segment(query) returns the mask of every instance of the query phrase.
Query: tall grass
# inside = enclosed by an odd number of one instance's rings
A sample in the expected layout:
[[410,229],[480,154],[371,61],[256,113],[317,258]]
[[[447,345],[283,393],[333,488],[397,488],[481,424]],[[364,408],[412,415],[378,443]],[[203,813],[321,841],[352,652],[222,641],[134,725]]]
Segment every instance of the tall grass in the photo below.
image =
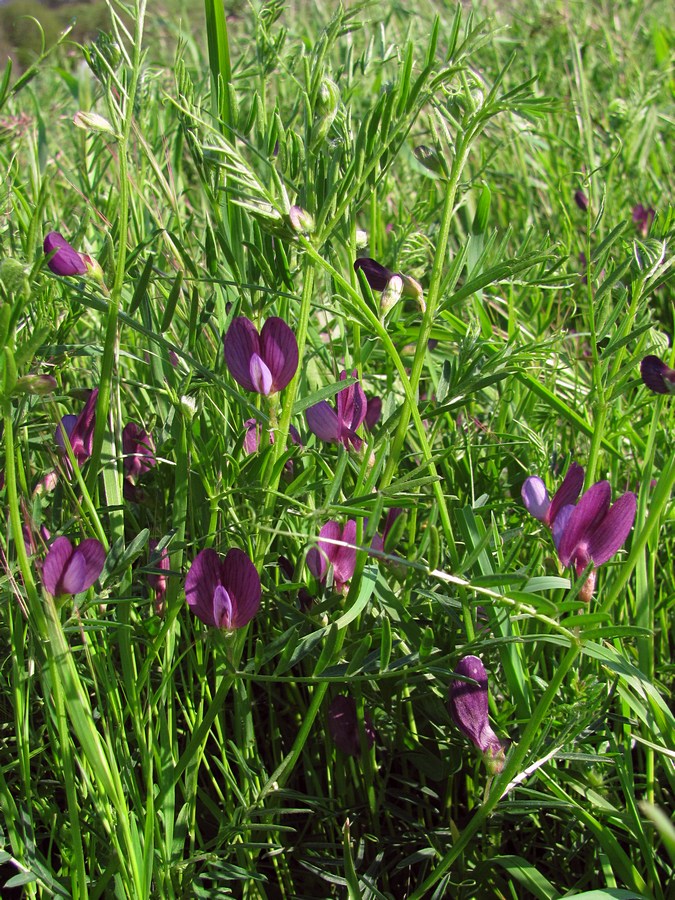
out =
[[[672,40],[665,3],[617,4],[607,17],[591,5],[528,4],[512,9],[360,4],[336,9],[273,1],[228,15],[212,0],[167,25],[158,44],[153,9],[140,0],[130,9],[110,0],[110,31],[66,58],[58,48],[14,82],[10,70],[0,89],[2,192],[0,268],[4,476],[1,597],[0,872],[7,897],[407,897],[671,897],[675,861],[673,667],[673,401],[642,386],[638,363],[651,352],[673,363]],[[539,474],[554,491],[572,459],[586,466],[586,486],[607,478],[614,495],[637,491],[638,513],[627,546],[601,569],[591,603],[579,599],[582,581],[559,566],[549,531],[526,514],[519,492],[526,475]],[[205,627],[185,605],[184,576],[198,551],[243,548],[260,571],[264,599],[251,625],[231,633]],[[235,315],[258,324],[279,315],[296,333],[301,365],[283,393],[268,399],[241,389],[225,366],[222,339]],[[470,653],[482,657],[489,674],[491,720],[506,748],[505,767],[493,777],[451,719],[446,700],[457,661]],[[382,401],[382,415],[359,451],[321,442],[308,429],[303,411],[340,391],[343,369]],[[99,538],[108,553],[101,579],[84,594],[56,601],[43,589],[40,565],[52,538]],[[304,558],[330,519],[357,522],[357,566],[344,595],[312,578]],[[92,455],[82,468],[67,466],[53,438],[61,416],[78,412],[94,387],[99,387]],[[352,263],[367,255],[421,283],[424,303],[402,299],[389,312]],[[52,229],[101,263],[103,280],[57,277],[46,267],[41,240]],[[125,477],[122,429],[131,420],[153,434],[158,462],[134,487]],[[339,693],[354,698],[360,753],[347,756],[330,737],[329,704]],[[19,392],[19,377],[51,373],[59,386],[51,397]],[[163,547],[171,558],[166,598],[159,609],[151,584]],[[389,509],[404,510],[381,555],[370,550]],[[246,455],[244,422],[254,416],[261,425],[259,450]],[[646,235],[631,220],[638,202],[657,211]],[[296,231],[288,215],[293,204],[312,214],[314,226]],[[40,483],[56,470],[53,490]]]

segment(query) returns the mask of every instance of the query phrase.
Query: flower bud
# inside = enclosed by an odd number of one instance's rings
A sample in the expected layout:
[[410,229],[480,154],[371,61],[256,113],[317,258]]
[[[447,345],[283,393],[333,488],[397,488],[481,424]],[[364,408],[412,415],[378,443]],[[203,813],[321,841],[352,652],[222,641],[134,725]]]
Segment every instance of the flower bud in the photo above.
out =
[[14,394],[24,394],[45,395],[53,392],[57,387],[57,381],[52,375],[41,375],[35,374],[22,376],[18,378],[14,389]]
[[289,209],[289,220],[294,231],[300,234],[310,234],[314,231],[315,223],[313,216],[300,206],[294,205]]

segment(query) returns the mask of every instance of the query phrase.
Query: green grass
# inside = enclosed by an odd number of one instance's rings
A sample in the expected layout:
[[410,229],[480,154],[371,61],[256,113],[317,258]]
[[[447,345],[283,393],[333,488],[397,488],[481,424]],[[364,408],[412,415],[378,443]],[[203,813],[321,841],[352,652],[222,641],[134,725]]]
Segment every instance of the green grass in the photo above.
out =
[[[0,880],[2,897],[517,898],[673,897],[673,680],[675,417],[672,397],[652,395],[641,383],[638,363],[650,352],[673,364],[673,37],[666,3],[494,6],[353,4],[345,11],[276,1],[223,15],[217,2],[166,17],[138,0],[132,9],[110,3],[110,32],[82,48],[64,43],[0,86],[0,285],[5,521],[0,589]],[[606,477],[614,495],[637,491],[638,515],[625,548],[599,571],[595,596],[585,605],[571,572],[560,569],[549,532],[525,512],[519,492],[526,475],[539,473],[554,491],[572,459],[586,466],[586,486]],[[261,574],[263,603],[250,625],[231,635],[206,628],[185,605],[184,576],[199,550],[246,550]],[[224,365],[222,339],[234,315],[283,318],[295,331],[302,361],[288,388],[268,401],[239,387]],[[493,777],[452,721],[446,703],[454,667],[467,653],[481,656],[489,673],[491,726],[508,744],[505,770]],[[323,397],[334,398],[341,370],[357,371],[367,396],[382,397],[383,415],[359,453],[318,441],[307,429],[303,410]],[[85,594],[56,603],[42,588],[40,526],[75,541],[96,536],[110,552],[101,579]],[[347,596],[315,584],[304,562],[325,521],[357,519],[359,554]],[[52,437],[62,415],[79,412],[90,388],[100,387],[92,457],[70,480]],[[328,735],[328,707],[343,692],[374,720],[378,740],[355,757],[344,756]],[[426,307],[403,299],[387,315],[352,263],[365,254],[421,282]],[[51,275],[41,240],[52,229],[101,263],[105,283]],[[132,498],[125,489],[121,432],[130,420],[153,432],[158,461]],[[171,570],[163,615],[155,610],[149,539],[168,545]],[[365,551],[395,506],[405,511],[389,561],[379,561]],[[18,395],[15,379],[28,373],[51,373],[59,386],[52,396]],[[276,435],[252,456],[243,452],[244,421],[254,415]],[[298,235],[287,218],[292,203],[313,214],[314,232]],[[657,211],[647,237],[638,233],[630,215],[638,202]],[[106,117],[110,131],[82,130],[72,123],[78,110]],[[441,175],[425,168],[413,152],[423,144],[444,161]],[[53,492],[33,490],[56,467],[62,472]],[[24,548],[23,525],[37,537],[37,554]],[[301,431],[304,447],[287,441],[291,424]],[[574,204],[577,188],[590,199],[587,213]]]

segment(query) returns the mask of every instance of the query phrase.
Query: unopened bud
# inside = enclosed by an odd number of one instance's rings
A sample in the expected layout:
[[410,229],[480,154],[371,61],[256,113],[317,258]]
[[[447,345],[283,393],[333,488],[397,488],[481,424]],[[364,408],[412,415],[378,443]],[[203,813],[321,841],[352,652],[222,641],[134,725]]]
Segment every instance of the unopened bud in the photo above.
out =
[[400,275],[394,274],[388,281],[381,295],[380,310],[385,315],[401,298],[403,291],[403,280]]
[[184,417],[189,421],[191,421],[197,413],[198,405],[196,398],[188,395],[183,395],[180,399],[180,407]]
[[420,145],[414,148],[413,152],[416,158],[426,169],[435,174],[439,175],[448,176],[447,167],[444,159],[440,156],[436,150],[425,145]]
[[292,227],[298,234],[310,234],[314,231],[315,223],[313,216],[300,206],[294,205],[289,209],[289,219]]
[[24,394],[45,395],[53,392],[57,387],[57,381],[52,375],[41,375],[35,374],[22,376],[17,379],[14,389],[14,394]]
[[91,133],[102,133],[117,137],[115,130],[107,119],[97,113],[78,111],[73,118],[73,122],[76,127]]

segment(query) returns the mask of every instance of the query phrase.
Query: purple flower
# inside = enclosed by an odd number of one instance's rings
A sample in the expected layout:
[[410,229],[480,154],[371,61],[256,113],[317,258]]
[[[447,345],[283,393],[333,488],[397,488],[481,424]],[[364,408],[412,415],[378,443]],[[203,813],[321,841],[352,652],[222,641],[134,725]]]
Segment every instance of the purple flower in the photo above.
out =
[[[260,439],[260,423],[254,418],[250,418],[244,422],[245,433],[243,444],[243,450],[246,455],[250,455],[258,451]],[[289,435],[291,442],[297,446],[303,446],[300,434],[294,426],[290,424],[289,431]],[[269,437],[270,443],[274,444],[274,433],[270,430]],[[290,460],[285,464],[287,465],[291,462]]]
[[389,509],[385,521],[383,532],[381,536],[376,533],[373,537],[371,543],[371,549],[379,553],[384,553],[388,535],[392,528],[395,522],[402,513],[404,509],[395,507]]
[[670,368],[660,359],[652,354],[642,359],[640,367],[642,379],[645,385],[654,393],[663,394],[675,393],[675,369]]
[[395,273],[371,258],[363,257],[355,260],[353,267],[355,271],[362,270],[372,291],[386,292],[389,287],[391,296],[383,298],[383,311],[387,312],[400,296],[413,298],[423,304],[423,290],[420,284],[413,278],[402,273]]
[[67,537],[58,537],[51,545],[42,565],[42,579],[45,589],[51,594],[56,597],[68,594],[72,595],[82,593],[92,585],[102,572],[106,557],[105,549],[97,539],[86,539],[75,548]]
[[553,527],[560,512],[564,507],[575,503],[582,489],[584,480],[584,469],[576,463],[572,463],[559,489],[551,501],[543,480],[537,476],[531,476],[526,479],[521,490],[521,495],[525,506],[529,513],[549,527]]
[[124,457],[124,467],[127,477],[135,484],[139,477],[156,465],[155,450],[155,445],[151,434],[147,432],[134,422],[130,422],[124,427],[122,435],[122,442]]
[[44,240],[43,247],[49,269],[55,274],[61,276],[83,275],[88,274],[100,280],[103,276],[100,265],[88,255],[77,252],[59,232],[52,231],[47,234]]
[[632,219],[639,233],[644,239],[648,233],[655,216],[655,211],[652,207],[646,208],[641,204],[637,204],[632,211]]
[[245,389],[268,396],[281,390],[287,386],[293,377],[298,367],[298,349],[295,337],[288,325],[281,318],[273,317],[267,320],[259,333],[251,321],[245,317],[236,317],[232,322],[224,339],[224,350],[225,360],[233,378]]
[[342,592],[354,573],[356,558],[356,520],[349,520],[342,529],[337,521],[329,521],[322,528],[319,534],[318,547],[311,548],[307,554],[307,566],[314,577],[320,582],[325,582],[331,567],[333,574],[333,584],[336,591]]
[[[331,702],[328,713],[328,727],[330,735],[339,750],[347,755],[358,756],[361,749],[357,716],[356,704],[352,696],[338,695]],[[372,747],[375,741],[376,733],[372,720],[367,710],[364,715],[364,732],[368,748]]]
[[575,202],[579,209],[585,212],[588,208],[589,202],[587,197],[582,190],[578,189],[574,194],[574,198]]
[[624,494],[610,507],[611,489],[609,482],[601,480],[590,487],[576,506],[563,508],[558,516],[566,521],[560,533],[557,548],[559,558],[563,566],[574,566],[577,576],[581,575],[591,562],[593,568],[580,594],[584,601],[590,600],[595,586],[595,567],[604,564],[623,546],[633,525],[636,512],[636,495],[631,492]]
[[386,288],[387,284],[394,274],[393,272],[373,259],[368,257],[356,259],[353,266],[355,271],[362,270],[371,289],[380,292]]
[[[66,448],[65,442],[67,438],[79,467],[81,467],[91,455],[93,447],[93,440],[95,424],[95,413],[98,394],[98,389],[93,389],[83,409],[78,416],[72,415],[63,416],[56,430],[55,441],[64,452]],[[70,463],[66,455],[66,467]]]
[[196,556],[187,575],[185,589],[188,606],[207,625],[229,630],[243,627],[254,617],[259,608],[261,595],[261,582],[255,567],[245,552],[237,548],[231,548],[223,560],[213,549],[205,549]]
[[504,746],[490,725],[488,714],[488,685],[486,672],[481,660],[475,656],[466,656],[460,660],[455,670],[456,675],[473,679],[477,684],[466,681],[454,680],[450,683],[448,705],[450,713],[456,725],[473,743],[481,753],[491,774],[501,772],[504,766]]
[[[305,413],[309,428],[319,439],[334,443],[342,443],[347,450],[351,444],[358,451],[364,441],[356,434],[356,429],[362,424],[367,414],[367,404],[365,393],[358,381],[338,392],[336,403],[337,412],[324,400],[308,408]],[[347,375],[344,370],[340,375],[341,380],[346,379]],[[356,376],[356,370],[352,374]]]

